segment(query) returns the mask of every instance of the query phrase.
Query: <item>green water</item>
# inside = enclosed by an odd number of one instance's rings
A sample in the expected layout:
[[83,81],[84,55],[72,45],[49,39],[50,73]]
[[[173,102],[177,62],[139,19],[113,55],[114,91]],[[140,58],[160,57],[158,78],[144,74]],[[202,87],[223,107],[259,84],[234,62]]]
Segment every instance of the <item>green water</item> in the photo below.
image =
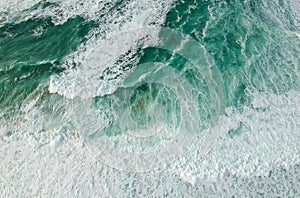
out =
[[[81,78],[88,82],[92,78],[80,71],[87,62],[86,57],[93,53],[98,39],[106,39],[116,34],[120,37],[119,29],[107,28],[116,24],[125,24],[135,18],[131,16],[121,20],[117,17],[126,15],[125,6],[130,1],[117,1],[113,6],[109,3],[91,17],[84,12],[74,16],[59,10],[59,5],[42,1],[30,8],[24,10],[12,19],[6,20],[7,13],[0,12],[0,64],[0,120],[10,126],[10,134],[19,131],[41,131],[47,133],[52,130],[62,131],[71,136],[77,133],[98,149],[106,150],[105,145],[107,139],[114,143],[102,155],[114,154],[114,147],[129,153],[148,153],[172,155],[172,148],[165,153],[158,151],[166,145],[180,145],[182,139],[173,138],[182,132],[188,136],[174,153],[179,153],[195,141],[200,140],[210,128],[217,126],[219,117],[226,115],[228,108],[233,108],[241,114],[248,109],[261,113],[268,110],[269,106],[257,107],[253,104],[254,94],[266,93],[277,96],[286,95],[294,91],[298,93],[300,88],[299,66],[300,62],[300,17],[291,1],[257,1],[253,0],[213,1],[174,1],[167,14],[159,36],[160,46],[147,46],[142,41],[122,54],[118,55],[110,65],[103,66],[101,60],[94,65],[96,73],[100,71],[98,81],[106,92],[92,97],[82,98],[89,87],[83,87],[77,97],[72,98],[63,92],[49,93],[50,78],[68,79],[54,85],[67,92],[78,85],[76,80]],[[113,168],[124,170],[123,165],[128,163],[130,167],[135,165],[143,171],[148,170],[142,166],[153,163],[145,157],[135,164],[118,153],[113,160],[103,160],[105,165],[120,157],[120,162],[114,162]],[[229,125],[225,136],[232,139],[242,137],[251,126],[240,124],[235,128],[231,129]],[[45,15],[34,16],[39,11],[56,8],[58,17],[68,18],[59,24],[55,23],[56,18]],[[113,22],[109,21],[115,13],[119,14]],[[174,32],[179,32],[184,36],[176,37]],[[212,147],[218,136],[209,143]],[[113,85],[115,89],[111,92],[107,91]],[[89,54],[81,59],[80,55],[85,53]],[[75,71],[79,71],[75,76],[70,75]],[[22,126],[14,123],[28,123]],[[92,80],[89,86],[95,86]],[[162,166],[158,163],[159,171]]]
[[[103,80],[102,85],[125,77],[126,81],[132,81],[131,85],[123,91],[119,90],[105,97],[99,96],[94,99],[95,106],[90,108],[108,111],[104,118],[105,122],[90,125],[94,127],[86,127],[87,122],[77,126],[77,130],[83,130],[90,134],[97,133],[111,135],[120,135],[132,130],[144,130],[153,125],[158,125],[158,119],[169,125],[179,127],[185,118],[179,115],[186,110],[177,103],[182,93],[169,90],[168,86],[162,85],[167,75],[154,73],[149,78],[155,81],[160,80],[158,84],[151,82],[138,82],[140,77],[149,71],[154,70],[153,66],[147,66],[145,71],[141,65],[156,62],[173,69],[177,74],[176,79],[183,78],[188,84],[189,89],[183,84],[184,92],[190,92],[189,98],[185,98],[189,103],[197,106],[195,111],[198,121],[194,122],[199,128],[192,132],[200,134],[205,130],[216,124],[216,120],[225,113],[225,107],[232,107],[241,108],[251,105],[252,98],[251,93],[256,92],[262,92],[282,94],[292,90],[299,90],[299,76],[298,72],[300,41],[296,34],[300,27],[295,22],[293,13],[285,10],[291,9],[289,2],[274,4],[258,3],[254,1],[222,1],[216,2],[208,1],[186,2],[176,2],[168,13],[162,27],[181,32],[195,41],[185,43],[171,39],[185,39],[183,38],[173,38],[173,33],[163,32],[159,35],[163,46],[140,46],[132,52],[139,62],[133,63],[126,63],[126,57],[132,54],[131,50],[121,55],[115,63],[122,66],[118,67],[112,66],[104,69],[99,79]],[[80,46],[85,46],[92,34],[99,35],[105,16],[101,17],[100,21],[87,19],[81,16],[70,18],[61,24],[55,25],[50,17],[32,18],[20,22],[16,19],[2,24],[0,31],[0,67],[1,76],[0,89],[1,93],[0,102],[1,114],[5,119],[14,120],[24,106],[34,98],[43,98],[39,108],[46,114],[49,121],[55,114],[50,114],[57,111],[55,103],[68,103],[72,101],[48,92],[49,80],[51,76],[55,74],[60,75],[72,68],[80,67],[81,62],[68,60],[69,56],[79,50]],[[65,127],[66,123],[74,122],[73,118],[66,118],[71,107],[67,106],[58,111],[64,118],[59,124]],[[37,4],[25,12],[59,6],[45,2]],[[194,48],[196,44],[203,47],[209,56],[210,61],[214,70],[204,71],[208,64],[205,52],[200,49]],[[112,7],[110,13],[121,9],[125,6],[119,2]],[[132,123],[122,127],[126,115],[130,117]],[[211,89],[215,80],[220,80],[218,90]],[[58,97],[58,101],[48,104],[52,97]],[[220,72],[219,76],[209,76],[216,71]],[[51,110],[44,111],[42,106],[48,106]],[[125,102],[120,107],[120,101]],[[181,52],[176,50],[182,47]],[[71,77],[76,81],[76,77]]]
[[[228,4],[216,3],[200,3],[193,9],[187,9],[191,6],[188,1],[180,4],[168,14],[166,25],[172,28],[176,28],[196,39],[203,44],[213,57],[216,64],[222,72],[227,96],[227,106],[234,106],[242,105],[248,101],[245,91],[246,87],[252,87],[260,91],[269,91],[277,94],[284,93],[291,89],[299,89],[299,80],[297,74],[294,69],[299,66],[291,63],[299,63],[299,39],[294,35],[290,35],[289,31],[299,29],[293,23],[293,17],[287,14],[284,19],[291,22],[284,28],[278,26],[275,21],[262,10],[262,3],[256,3],[253,1],[242,3],[244,1],[228,1]],[[205,27],[206,22],[210,16],[208,6],[215,12],[215,19],[210,22],[205,37],[201,34]],[[244,42],[245,49],[243,49],[242,42]]]
[[75,51],[79,44],[86,40],[85,36],[91,28],[97,27],[97,24],[90,22],[85,22],[82,17],[76,17],[76,18],[68,20],[65,24],[56,26],[52,23],[50,18],[40,19],[32,19],[16,24],[8,24],[0,28],[0,55],[0,72],[1,74],[0,89],[1,94],[0,99],[0,107],[3,111],[7,112],[18,110],[21,104],[29,94],[42,84],[48,84],[50,75],[55,73],[59,73],[63,70],[60,66],[61,60],[67,55],[73,51]]
[[[198,3],[187,1],[183,3],[177,3],[168,13],[164,26],[172,28],[191,36],[204,46],[213,58],[224,79],[224,87],[226,95],[226,106],[235,106],[244,105],[249,102],[246,92],[247,87],[262,91],[269,91],[278,94],[284,93],[290,90],[299,88],[299,80],[295,69],[299,60],[299,38],[290,32],[300,29],[294,22],[292,14],[286,10],[290,3],[281,3],[277,9],[282,10],[282,22],[290,22],[282,27],[271,13],[264,13],[265,4],[253,1],[199,2]],[[39,84],[47,84],[50,74],[58,73],[63,70],[60,66],[62,59],[75,50],[79,45],[87,40],[86,34],[92,29],[102,25],[91,21],[87,22],[80,16],[68,20],[65,24],[55,26],[50,18],[30,19],[19,23],[13,22],[4,24],[0,30],[0,54],[1,74],[2,78],[0,87],[1,91],[1,109],[13,110],[18,108],[27,95],[37,88]],[[146,48],[140,54],[140,63],[151,62],[163,62],[181,72],[195,88],[205,93],[205,85],[198,79],[200,75],[192,68],[186,69],[186,60],[179,55],[157,48]],[[199,104],[203,103],[208,96],[199,94]],[[211,16],[209,9],[213,12],[215,16]]]

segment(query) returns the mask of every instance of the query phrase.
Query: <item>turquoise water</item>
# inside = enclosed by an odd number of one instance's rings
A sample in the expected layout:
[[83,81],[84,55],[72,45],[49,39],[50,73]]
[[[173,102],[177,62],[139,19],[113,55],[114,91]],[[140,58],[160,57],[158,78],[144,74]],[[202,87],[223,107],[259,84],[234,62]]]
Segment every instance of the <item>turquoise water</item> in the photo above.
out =
[[[43,1],[25,4],[25,8],[16,6],[16,10],[4,7],[0,9],[0,117],[3,130],[1,137],[30,133],[41,134],[61,133],[67,140],[83,139],[92,154],[105,165],[130,172],[166,171],[170,167],[185,166],[176,160],[192,150],[196,151],[200,161],[214,148],[220,138],[234,139],[259,134],[271,134],[275,146],[270,148],[270,152],[275,148],[284,149],[285,143],[277,143],[278,134],[284,133],[277,125],[286,125],[288,139],[299,140],[299,118],[298,109],[300,82],[299,70],[300,58],[300,4],[293,1],[237,1],[177,1],[160,5],[157,1],[148,3],[144,6],[153,5],[148,14],[139,14],[148,9],[138,3],[128,7],[133,1],[119,1],[95,4],[70,2],[63,5],[60,1]],[[270,166],[261,168],[270,173],[275,166],[275,173],[282,171],[281,166],[286,163],[294,171],[290,178],[278,182],[290,182],[291,191],[279,190],[282,196],[296,196],[299,174],[298,158],[292,163],[281,161],[280,154],[274,153],[275,163],[271,157],[265,162]],[[246,177],[244,184],[250,186],[247,192],[255,192],[257,187],[251,187],[251,180],[267,185],[268,176],[259,176],[255,175]],[[233,185],[244,180],[234,176],[229,180],[234,184],[227,189],[245,188]],[[263,188],[256,192],[262,196],[272,196]],[[47,138],[36,140],[40,147],[47,143]],[[291,149],[299,153],[298,143],[291,143]],[[222,117],[229,117],[234,121],[220,121]],[[212,192],[218,198],[219,187]],[[183,159],[191,160],[192,155]],[[178,192],[177,196],[187,194]],[[162,181],[158,176],[157,183]],[[200,189],[200,184],[194,188]],[[229,175],[239,174],[233,172]]]

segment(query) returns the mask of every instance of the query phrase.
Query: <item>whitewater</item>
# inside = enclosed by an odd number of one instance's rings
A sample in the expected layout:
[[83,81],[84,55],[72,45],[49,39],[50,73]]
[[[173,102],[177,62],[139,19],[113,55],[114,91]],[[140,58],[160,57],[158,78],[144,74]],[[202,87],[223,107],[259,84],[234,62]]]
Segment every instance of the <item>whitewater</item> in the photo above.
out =
[[300,3],[296,1],[191,1],[113,0],[109,1],[55,0],[7,0],[0,3],[0,197],[248,197],[299,197],[300,181],[300,72]]

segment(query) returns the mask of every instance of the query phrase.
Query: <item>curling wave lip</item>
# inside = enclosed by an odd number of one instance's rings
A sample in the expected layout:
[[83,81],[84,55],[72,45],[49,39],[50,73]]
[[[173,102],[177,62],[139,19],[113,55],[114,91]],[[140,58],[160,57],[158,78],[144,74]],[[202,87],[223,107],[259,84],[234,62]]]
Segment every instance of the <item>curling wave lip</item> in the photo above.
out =
[[[130,94],[126,93],[135,89],[140,85],[147,83],[156,83],[170,90],[177,95],[181,110],[180,123],[178,127],[168,126],[162,127],[160,132],[153,132],[153,127],[149,126],[143,130],[137,127],[135,132],[128,128],[128,122],[131,122],[127,110],[122,110],[122,105],[116,104],[114,108],[115,117],[113,122],[117,122],[118,130],[122,131],[120,136],[111,137],[104,135],[103,129],[108,127],[103,125],[92,129],[83,127],[84,123],[77,121],[77,127],[81,130],[81,134],[85,139],[86,144],[94,157],[105,164],[120,170],[132,172],[141,172],[153,170],[161,170],[168,166],[168,164],[187,151],[190,144],[197,139],[202,148],[199,154],[204,156],[210,149],[219,135],[217,130],[199,131],[201,123],[199,116],[197,99],[193,94],[193,88],[190,83],[180,73],[170,66],[156,62],[148,62],[136,66],[124,79],[119,85],[119,88],[105,95],[113,98],[120,103],[129,99]],[[114,44],[121,47],[115,49],[117,50],[125,45],[129,49],[133,47],[138,48],[154,47],[166,50],[174,54],[178,54],[184,58],[202,74],[208,87],[211,99],[212,113],[212,118],[210,121],[210,127],[213,127],[218,121],[219,116],[223,114],[225,107],[222,76],[207,52],[201,44],[189,36],[169,28],[149,26],[138,29],[127,30],[121,33],[111,36],[89,53],[84,62],[85,67],[84,72],[87,74],[92,74],[91,78],[87,78],[78,71],[74,85],[76,85],[77,78],[80,82],[86,81],[85,85],[93,85],[82,89],[84,94],[83,100],[91,100],[95,97],[104,95],[98,94],[98,86],[105,86],[105,82],[99,82],[99,78],[92,75],[97,73],[97,57],[115,57],[119,52],[105,50],[103,46],[110,46],[107,44]],[[100,122],[97,111],[89,114],[91,122]],[[74,93],[80,98],[82,94],[74,87]],[[156,141],[155,149],[148,145]],[[125,38],[134,38],[131,43]],[[73,114],[78,115],[79,111]],[[161,137],[166,135],[168,138]],[[153,116],[156,114],[152,112]]]

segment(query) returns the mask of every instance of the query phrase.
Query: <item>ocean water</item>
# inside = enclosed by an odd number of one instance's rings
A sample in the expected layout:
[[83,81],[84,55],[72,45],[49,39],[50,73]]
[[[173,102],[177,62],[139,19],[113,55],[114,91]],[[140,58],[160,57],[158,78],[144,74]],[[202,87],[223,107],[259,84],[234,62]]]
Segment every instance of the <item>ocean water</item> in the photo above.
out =
[[178,1],[126,0],[94,1],[72,0],[1,0],[0,6],[0,197],[207,197],[300,197],[300,107],[300,2],[296,0],[224,0]]

